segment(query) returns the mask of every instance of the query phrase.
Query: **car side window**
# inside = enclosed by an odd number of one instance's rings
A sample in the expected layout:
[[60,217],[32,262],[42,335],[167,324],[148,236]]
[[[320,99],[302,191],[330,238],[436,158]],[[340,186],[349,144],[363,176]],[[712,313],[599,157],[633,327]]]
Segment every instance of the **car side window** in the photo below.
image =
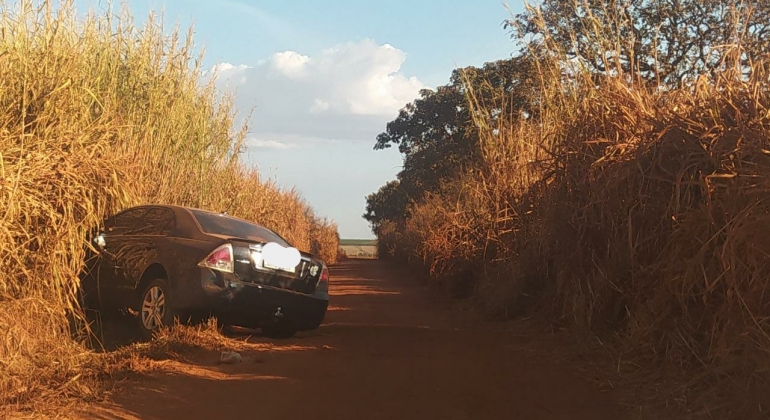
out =
[[174,213],[169,209],[157,207],[128,210],[109,219],[106,224],[107,230],[111,235],[168,235],[174,227]]
[[143,223],[143,216],[148,210],[144,208],[132,209],[121,213],[108,219],[106,224],[107,232],[113,235],[130,235],[142,229]]
[[173,211],[166,208],[156,207],[148,210],[144,217],[145,221],[145,233],[141,234],[152,235],[161,235],[166,236],[170,234],[175,225],[175,220]]

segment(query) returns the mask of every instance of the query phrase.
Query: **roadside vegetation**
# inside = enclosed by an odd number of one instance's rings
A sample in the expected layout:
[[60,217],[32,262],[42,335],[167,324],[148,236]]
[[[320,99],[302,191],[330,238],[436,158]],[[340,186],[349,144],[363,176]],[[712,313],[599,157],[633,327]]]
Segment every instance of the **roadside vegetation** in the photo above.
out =
[[546,0],[505,22],[521,51],[512,58],[476,67],[455,70],[448,85],[422,92],[421,98],[408,105],[377,139],[375,149],[397,146],[404,156],[404,167],[396,179],[368,197],[366,218],[379,238],[380,256],[409,261],[449,288],[456,297],[471,299],[486,316],[502,319],[531,315],[571,330],[613,355],[620,377],[644,376],[648,385],[633,397],[635,404],[652,392],[655,402],[679,409],[681,418],[761,418],[770,406],[770,140],[770,4],[735,0],[656,2],[637,0],[618,2]]
[[78,279],[87,245],[86,234],[108,214],[141,203],[181,204],[228,213],[272,228],[300,249],[315,252],[329,264],[336,262],[338,237],[336,225],[319,217],[294,191],[280,189],[240,161],[245,148],[246,127],[234,128],[235,115],[230,99],[215,91],[212,75],[201,69],[201,58],[194,55],[191,35],[169,30],[152,16],[143,27],[135,27],[129,13],[76,16],[71,0],[60,3],[25,1],[0,6],[0,239],[0,418],[11,412],[40,410],[69,401],[68,397],[97,398],[100,394],[100,381],[118,368],[117,354],[98,354],[85,345],[88,336],[77,300]]

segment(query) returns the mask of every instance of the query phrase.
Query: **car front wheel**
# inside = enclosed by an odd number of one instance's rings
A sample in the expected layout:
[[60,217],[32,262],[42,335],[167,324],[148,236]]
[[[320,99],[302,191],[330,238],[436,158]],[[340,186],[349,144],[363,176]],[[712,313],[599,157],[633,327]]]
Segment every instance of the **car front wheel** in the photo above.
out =
[[168,292],[169,288],[165,279],[156,279],[148,283],[141,294],[139,305],[139,312],[138,317],[140,330],[145,337],[151,337],[153,332],[163,327],[169,326],[173,325],[175,315],[171,305],[170,296]]

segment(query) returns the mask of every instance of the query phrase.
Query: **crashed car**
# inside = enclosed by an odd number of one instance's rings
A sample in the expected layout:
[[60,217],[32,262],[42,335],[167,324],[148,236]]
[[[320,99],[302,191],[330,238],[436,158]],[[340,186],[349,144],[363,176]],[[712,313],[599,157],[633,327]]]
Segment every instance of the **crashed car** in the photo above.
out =
[[310,254],[299,251],[275,232],[254,223],[227,215],[187,207],[164,205],[148,205],[130,208],[106,219],[103,227],[93,236],[94,250],[88,259],[81,283],[83,303],[87,308],[128,309],[137,316],[139,329],[147,336],[160,327],[172,325],[175,319],[183,321],[215,316],[223,324],[259,329],[268,336],[289,337],[300,331],[317,329],[325,317],[329,299],[329,272],[324,262]]

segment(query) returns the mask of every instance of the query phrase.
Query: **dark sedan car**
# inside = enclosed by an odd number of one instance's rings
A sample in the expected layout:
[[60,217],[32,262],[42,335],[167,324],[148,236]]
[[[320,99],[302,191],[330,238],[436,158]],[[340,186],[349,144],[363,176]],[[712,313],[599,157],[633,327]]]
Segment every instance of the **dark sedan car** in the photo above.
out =
[[161,326],[171,325],[176,317],[183,321],[213,314],[225,324],[261,329],[267,336],[288,337],[299,331],[317,329],[324,319],[329,301],[328,289],[329,273],[324,263],[310,254],[298,251],[275,232],[253,223],[223,214],[178,206],[150,205],[131,208],[107,219],[102,230],[93,240],[98,253],[88,258],[82,284],[85,306],[117,309],[130,308],[137,314],[140,329],[147,335]]

